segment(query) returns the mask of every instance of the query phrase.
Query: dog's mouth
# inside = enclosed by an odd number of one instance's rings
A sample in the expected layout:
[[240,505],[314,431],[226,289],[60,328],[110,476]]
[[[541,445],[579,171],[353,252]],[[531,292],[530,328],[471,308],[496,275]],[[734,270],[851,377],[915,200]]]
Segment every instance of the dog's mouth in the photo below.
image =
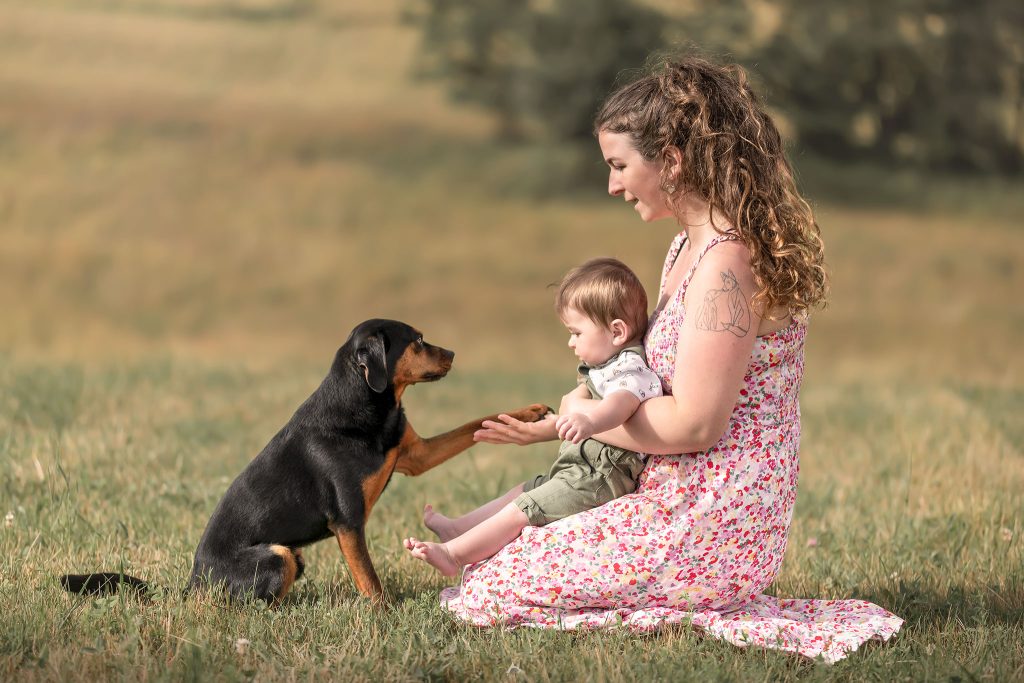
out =
[[444,349],[440,349],[440,357],[438,358],[437,367],[431,372],[427,374],[432,380],[436,380],[446,376],[452,367],[454,360],[455,353]]
[[447,375],[451,368],[451,363],[448,363],[447,365],[440,367],[435,370],[426,373],[422,375],[420,381],[423,382],[428,382],[440,380]]
[[424,375],[420,378],[419,382],[430,382],[437,381],[441,379],[446,376],[447,372],[438,372]]

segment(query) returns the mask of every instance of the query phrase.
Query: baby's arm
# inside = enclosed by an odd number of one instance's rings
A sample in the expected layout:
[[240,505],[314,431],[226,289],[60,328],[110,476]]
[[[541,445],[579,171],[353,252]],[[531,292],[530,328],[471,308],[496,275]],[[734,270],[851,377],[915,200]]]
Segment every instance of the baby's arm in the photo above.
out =
[[560,438],[577,443],[593,435],[619,426],[633,414],[641,403],[640,399],[629,391],[615,391],[599,401],[592,401],[593,408],[584,411],[562,415],[557,418],[556,427]]

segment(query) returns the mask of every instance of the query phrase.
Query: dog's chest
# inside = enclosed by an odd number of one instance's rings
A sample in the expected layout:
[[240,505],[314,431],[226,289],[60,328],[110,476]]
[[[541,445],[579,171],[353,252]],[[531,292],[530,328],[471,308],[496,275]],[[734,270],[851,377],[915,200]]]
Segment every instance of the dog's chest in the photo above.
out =
[[399,408],[390,415],[382,427],[380,442],[382,453],[382,460],[377,468],[362,480],[361,485],[364,504],[364,521],[368,518],[372,508],[389,482],[401,453],[402,445],[407,428],[403,410]]
[[406,421],[403,408],[400,405],[390,412],[382,423],[378,442],[386,460],[391,451],[398,447],[406,431]]

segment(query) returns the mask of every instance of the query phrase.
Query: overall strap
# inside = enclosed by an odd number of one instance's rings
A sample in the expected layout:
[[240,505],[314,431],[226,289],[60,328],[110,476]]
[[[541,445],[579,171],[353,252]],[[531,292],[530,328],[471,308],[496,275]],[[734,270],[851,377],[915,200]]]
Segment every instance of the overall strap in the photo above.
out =
[[739,240],[739,236],[731,233],[726,233],[717,236],[710,242],[706,245],[690,268],[680,286],[679,289],[684,297],[689,283],[697,268],[704,256],[715,246],[721,242],[726,241]]

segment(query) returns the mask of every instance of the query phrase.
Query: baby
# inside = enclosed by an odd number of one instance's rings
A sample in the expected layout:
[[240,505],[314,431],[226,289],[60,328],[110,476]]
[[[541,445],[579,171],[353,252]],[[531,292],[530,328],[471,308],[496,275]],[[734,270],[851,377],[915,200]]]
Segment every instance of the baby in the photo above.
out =
[[606,444],[589,437],[623,424],[643,401],[662,394],[661,382],[646,364],[642,343],[647,324],[647,298],[641,282],[629,268],[614,258],[593,259],[570,271],[560,283],[554,308],[570,333],[568,344],[579,359],[579,398],[593,398],[585,411],[558,416],[556,422],[559,438],[563,439],[558,456],[548,473],[537,476],[462,517],[450,519],[426,506],[423,523],[438,535],[441,544],[406,538],[403,544],[415,558],[426,561],[447,577],[456,575],[464,566],[488,558],[517,537],[527,525],[539,526],[600,505],[635,490],[645,462],[640,454]]

